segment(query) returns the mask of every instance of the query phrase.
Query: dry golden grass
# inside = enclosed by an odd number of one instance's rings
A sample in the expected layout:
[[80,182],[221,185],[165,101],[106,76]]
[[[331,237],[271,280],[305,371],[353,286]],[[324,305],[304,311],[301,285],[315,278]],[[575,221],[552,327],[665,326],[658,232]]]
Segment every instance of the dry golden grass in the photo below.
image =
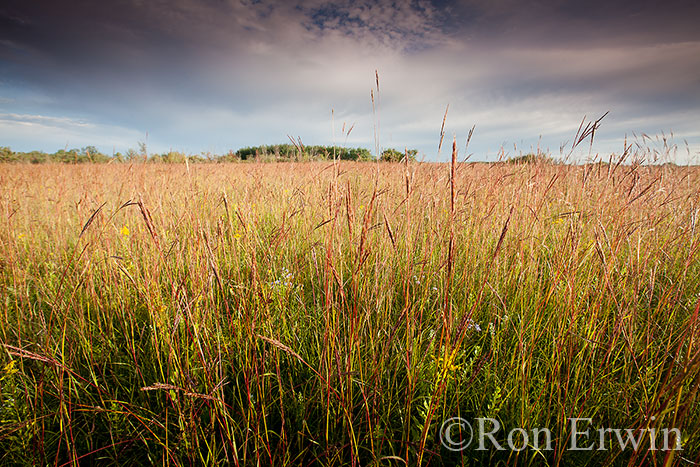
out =
[[[88,463],[249,464],[480,464],[499,461],[523,464],[657,464],[699,459],[700,277],[698,218],[700,211],[700,168],[604,164],[573,166],[540,162],[532,164],[377,164],[365,163],[202,164],[4,165],[0,171],[1,356],[0,463]],[[459,415],[469,419],[493,416],[505,427],[550,427],[556,440],[552,451],[448,451],[441,446],[437,433],[443,420]],[[584,453],[567,450],[571,417],[592,417],[598,427],[680,429],[684,451],[650,451],[649,436],[637,451],[614,449]]]

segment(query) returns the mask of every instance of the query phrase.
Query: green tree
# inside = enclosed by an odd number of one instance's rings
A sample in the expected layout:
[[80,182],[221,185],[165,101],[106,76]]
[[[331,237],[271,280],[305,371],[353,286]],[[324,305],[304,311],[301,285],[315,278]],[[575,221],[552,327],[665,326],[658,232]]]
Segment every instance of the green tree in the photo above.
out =
[[392,148],[384,150],[381,155],[380,158],[381,161],[392,162],[398,162],[403,161],[404,157],[408,157],[409,161],[414,161],[418,152],[417,150],[413,149],[402,152]]
[[12,162],[18,160],[18,155],[17,155],[8,147],[0,147],[0,162]]

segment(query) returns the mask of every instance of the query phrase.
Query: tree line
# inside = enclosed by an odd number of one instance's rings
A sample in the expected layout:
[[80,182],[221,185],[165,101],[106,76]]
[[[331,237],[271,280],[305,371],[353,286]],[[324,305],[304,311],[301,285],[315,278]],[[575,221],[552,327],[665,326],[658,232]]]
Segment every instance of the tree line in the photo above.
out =
[[[8,147],[0,147],[0,162],[45,163],[96,163],[119,162],[155,162],[170,163],[225,162],[258,161],[262,162],[344,160],[351,161],[373,161],[377,158],[366,148],[350,148],[318,145],[310,146],[287,144],[264,145],[247,147],[221,154],[202,153],[198,155],[188,154],[177,151],[170,151],[163,153],[149,153],[145,144],[139,142],[139,149],[129,149],[124,153],[118,152],[112,155],[104,154],[92,145],[81,148],[62,149],[52,153],[37,151],[24,152],[14,151]],[[401,151],[390,148],[383,150],[379,158],[381,161],[398,162],[406,157],[410,160],[415,160],[418,153],[415,149]]]

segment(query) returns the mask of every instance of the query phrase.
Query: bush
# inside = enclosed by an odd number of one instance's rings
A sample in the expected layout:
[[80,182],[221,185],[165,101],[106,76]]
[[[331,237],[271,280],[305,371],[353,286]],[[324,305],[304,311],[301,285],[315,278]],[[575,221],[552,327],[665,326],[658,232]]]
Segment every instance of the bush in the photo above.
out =
[[384,150],[381,155],[380,160],[388,162],[398,162],[403,161],[404,157],[408,157],[409,161],[415,161],[418,151],[414,149],[408,150],[401,152],[393,148],[389,148]]
[[546,163],[553,163],[554,161],[552,157],[546,154],[542,153],[527,153],[529,154],[522,155],[512,158],[508,158],[506,162],[513,164],[523,164]]
[[12,162],[16,161],[18,156],[8,147],[0,147],[0,162]]
[[168,163],[184,163],[187,158],[187,156],[183,153],[175,151],[171,151],[166,153],[161,156],[162,161]]
[[266,145],[242,148],[234,153],[230,152],[225,156],[223,156],[223,160],[235,160],[236,158],[243,161],[255,158],[272,161],[297,160],[332,160],[334,157],[340,160],[366,161],[374,159],[371,154],[366,148],[348,148],[314,145],[316,146],[303,146],[300,148],[291,144],[278,144],[276,145]]

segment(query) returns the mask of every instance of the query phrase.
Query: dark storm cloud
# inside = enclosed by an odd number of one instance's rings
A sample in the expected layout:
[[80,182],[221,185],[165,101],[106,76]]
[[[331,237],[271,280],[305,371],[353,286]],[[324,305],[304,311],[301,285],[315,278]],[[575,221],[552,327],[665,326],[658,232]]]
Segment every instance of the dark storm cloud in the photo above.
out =
[[694,0],[670,0],[664,3],[653,0],[595,0],[587,1],[555,0],[524,2],[516,0],[494,0],[490,2],[462,0],[457,2],[447,2],[445,7],[451,11],[452,25],[456,30],[476,37],[508,42],[516,40],[533,45],[550,46],[554,44],[584,47],[615,43],[619,45],[697,40],[700,36],[696,25],[700,7],[700,3]]
[[[294,6],[286,2],[181,2],[72,2],[69,7],[52,2],[9,2],[1,14],[16,27],[2,31],[2,52],[5,86],[31,88],[55,101],[53,110],[103,112],[115,123],[144,126],[158,118],[172,121],[172,114],[196,113],[213,105],[244,113],[258,113],[267,108],[284,108],[285,102],[294,107],[299,91],[322,93],[335,80],[321,75],[335,72],[343,65],[335,61],[325,61],[323,55],[343,52],[347,38],[376,46],[399,47],[410,42],[401,35],[412,33],[427,41],[426,17],[409,14],[415,9],[399,9],[374,2],[337,4],[331,11],[321,2]],[[354,26],[331,28],[334,15],[353,19]],[[338,50],[318,50],[321,40],[335,35],[326,43],[331,45],[343,42]],[[426,14],[427,8],[417,2],[416,7]]]
[[375,70],[379,68],[382,144],[415,146],[434,156],[439,124],[446,104],[450,102],[449,131],[460,134],[476,123],[476,148],[496,150],[502,142],[529,142],[548,134],[553,148],[575,130],[582,116],[612,111],[605,124],[611,132],[674,130],[700,142],[696,121],[700,120],[700,34],[695,23],[700,14],[700,2],[672,0],[660,7],[649,1],[528,2],[510,0],[478,1],[321,1],[292,2],[273,0],[78,1],[64,2],[6,0],[0,7],[0,114],[15,116],[0,118],[0,138],[28,147],[37,146],[17,136],[21,118],[23,128],[41,128],[48,149],[57,145],[56,135],[69,135],[71,139],[102,138],[134,145],[134,135],[149,133],[153,144],[198,151],[285,140],[288,132],[324,144],[331,139],[331,108],[338,120],[358,123],[349,143],[373,146],[370,94]]

